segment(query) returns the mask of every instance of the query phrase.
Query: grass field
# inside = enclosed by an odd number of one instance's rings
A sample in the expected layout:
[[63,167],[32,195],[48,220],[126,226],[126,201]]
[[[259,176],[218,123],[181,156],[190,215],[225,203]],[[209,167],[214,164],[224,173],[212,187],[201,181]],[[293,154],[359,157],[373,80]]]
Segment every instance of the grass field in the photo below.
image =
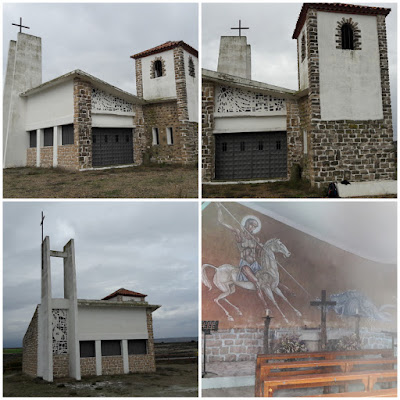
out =
[[[64,378],[55,379],[53,383],[46,382],[39,378],[32,378],[22,374],[21,369],[8,370],[6,361],[4,365],[3,382],[3,397],[10,397],[198,397],[198,365],[197,360],[198,342],[187,342],[185,343],[155,343],[157,372],[153,373],[141,373],[121,375],[84,377],[78,382],[72,379]],[[185,358],[174,360],[169,357]],[[21,362],[21,353],[18,358]]]
[[22,348],[5,348],[7,349],[3,349],[3,353],[6,354],[18,354],[22,353]]
[[194,198],[198,196],[198,170],[194,167],[162,165],[146,166],[108,169],[104,170],[73,172],[55,168],[10,168],[3,170],[3,198],[10,198]]

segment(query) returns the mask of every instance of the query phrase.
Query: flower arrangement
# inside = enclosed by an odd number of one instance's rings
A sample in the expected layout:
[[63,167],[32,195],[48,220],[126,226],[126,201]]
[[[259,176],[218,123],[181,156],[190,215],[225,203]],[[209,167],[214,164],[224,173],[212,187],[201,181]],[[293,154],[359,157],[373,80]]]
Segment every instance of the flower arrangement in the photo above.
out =
[[278,343],[275,352],[278,353],[296,353],[307,352],[308,350],[304,341],[300,341],[299,336],[294,335],[292,336],[286,336],[282,337],[280,341]]
[[337,351],[358,350],[362,349],[361,348],[361,343],[359,339],[357,337],[355,333],[352,334],[348,336],[344,336],[337,341],[334,345],[334,349],[331,350]]

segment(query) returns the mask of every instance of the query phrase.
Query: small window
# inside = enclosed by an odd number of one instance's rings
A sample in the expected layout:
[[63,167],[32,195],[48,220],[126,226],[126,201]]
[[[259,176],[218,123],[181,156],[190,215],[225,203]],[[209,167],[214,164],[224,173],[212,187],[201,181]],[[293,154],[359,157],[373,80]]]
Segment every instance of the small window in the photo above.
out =
[[305,129],[303,132],[303,153],[306,154],[307,154],[308,150],[307,136],[307,132]]
[[121,341],[119,340],[105,340],[101,341],[101,348],[102,356],[110,356],[121,355]]
[[166,128],[167,138],[167,143],[168,145],[172,145],[174,144],[173,137],[173,129],[172,127],[168,127]]
[[240,142],[240,151],[245,151],[245,142]]
[[227,142],[223,142],[222,145],[222,151],[225,152],[227,151]]
[[44,146],[53,146],[53,127],[44,129]]
[[128,355],[132,355],[147,354],[147,340],[145,339],[138,339],[136,340],[128,340]]
[[37,140],[37,136],[36,130],[34,130],[29,132],[29,139],[30,143],[29,147],[32,148],[36,148]]
[[258,146],[258,150],[263,150],[264,149],[263,142],[264,141],[259,141]]
[[153,142],[152,144],[155,145],[159,145],[159,135],[158,128],[152,128]]
[[118,143],[119,141],[119,135],[115,135],[115,142]]
[[82,358],[95,357],[95,341],[80,341],[80,357]]
[[306,49],[305,34],[303,33],[301,41],[301,61],[303,62],[306,57]]
[[279,150],[281,149],[281,141],[279,140],[280,141],[276,141],[276,149]]
[[353,30],[352,26],[348,23],[343,24],[343,25],[341,29],[342,37],[342,49],[347,49],[354,50],[354,41]]
[[62,128],[62,145],[65,145],[74,144],[74,129],[73,124],[69,124],[71,125],[63,125]]
[[189,76],[195,77],[195,68],[194,63],[192,57],[189,57],[188,66],[188,70]]
[[156,60],[154,63],[154,75],[156,78],[159,77],[163,76],[163,70],[162,61],[160,60]]

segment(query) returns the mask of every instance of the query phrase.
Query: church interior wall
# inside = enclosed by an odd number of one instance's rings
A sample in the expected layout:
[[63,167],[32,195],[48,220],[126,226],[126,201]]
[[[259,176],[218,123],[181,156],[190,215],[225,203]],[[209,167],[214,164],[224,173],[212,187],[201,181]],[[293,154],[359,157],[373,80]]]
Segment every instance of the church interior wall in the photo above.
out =
[[[184,56],[185,75],[186,81],[187,99],[188,117],[189,121],[198,122],[198,85],[199,75],[201,72],[199,69],[198,61],[197,57],[192,55],[185,50],[183,50]],[[189,61],[190,57],[194,65],[194,77],[189,74]]]
[[26,102],[26,122],[25,131],[40,129],[61,125],[71,124],[73,122],[74,112],[73,83],[71,79],[70,81],[64,82],[58,85],[28,96]]
[[[142,84],[143,88],[143,98],[146,100],[154,100],[161,99],[176,98],[177,94],[176,92],[175,77],[174,54],[174,50],[168,50],[163,52],[141,58]],[[158,59],[164,61],[163,64],[165,68],[163,76],[159,77],[152,77],[152,66],[154,61]]]
[[350,16],[346,14],[323,12],[317,12],[318,32],[318,41],[320,84],[321,120],[377,120],[383,118],[379,51],[376,16],[352,15],[353,22],[358,24],[358,28],[361,32],[361,50],[346,50],[338,49],[336,41],[333,36],[336,32],[338,24],[343,18],[347,20]]

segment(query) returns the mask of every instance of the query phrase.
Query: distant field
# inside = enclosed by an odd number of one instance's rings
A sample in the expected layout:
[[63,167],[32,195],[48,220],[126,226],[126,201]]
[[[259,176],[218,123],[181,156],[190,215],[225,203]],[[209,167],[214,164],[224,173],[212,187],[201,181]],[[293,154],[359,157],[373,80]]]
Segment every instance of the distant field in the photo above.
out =
[[46,382],[39,378],[34,379],[21,373],[21,366],[17,369],[8,369],[7,360],[8,356],[14,365],[17,357],[21,364],[22,354],[6,355],[4,359],[3,392],[3,397],[198,397],[198,365],[197,360],[198,342],[189,342],[181,343],[176,342],[155,344],[157,372],[153,373],[140,373],[121,375],[84,377],[80,382],[67,378],[56,378],[53,383]]
[[55,168],[9,168],[3,170],[3,198],[10,198],[193,198],[198,197],[198,170],[194,167],[163,165],[154,165],[146,167],[142,166],[138,167],[116,168],[104,170],[73,172]]
[[3,353],[6,354],[13,354],[22,353],[22,348],[5,348],[4,350],[3,348]]

